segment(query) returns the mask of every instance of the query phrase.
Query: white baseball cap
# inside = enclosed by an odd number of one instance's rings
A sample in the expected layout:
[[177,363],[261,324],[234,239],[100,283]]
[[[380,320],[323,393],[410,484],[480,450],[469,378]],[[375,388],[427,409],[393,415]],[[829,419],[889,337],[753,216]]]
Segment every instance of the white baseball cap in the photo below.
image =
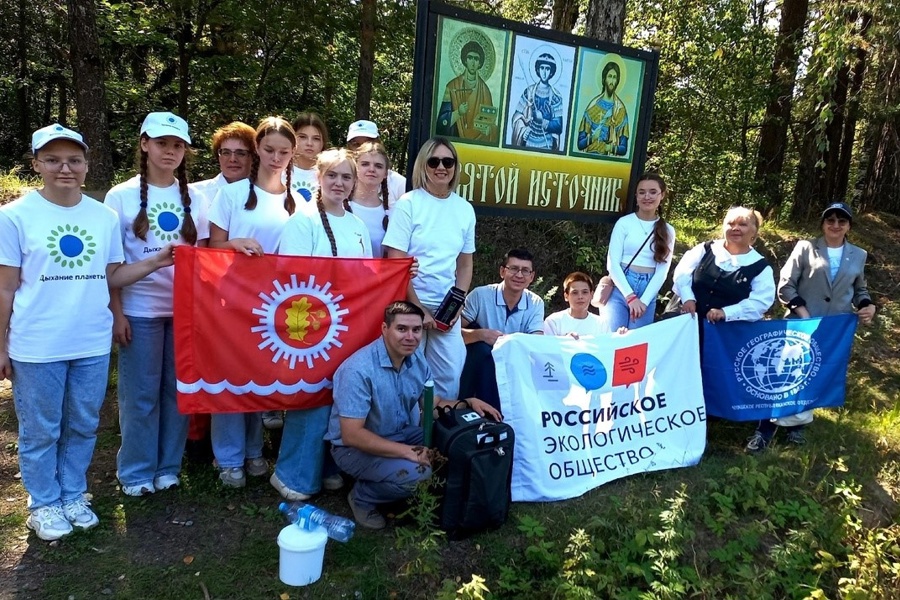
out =
[[77,144],[87,151],[88,147],[84,141],[82,135],[59,124],[53,124],[35,131],[32,136],[32,152],[36,152],[50,142],[57,139],[63,139],[71,141]]
[[170,112],[152,112],[147,115],[142,124],[140,133],[152,138],[167,136],[174,136],[182,140],[187,144],[191,143],[188,125],[186,121],[180,117]]
[[349,126],[346,138],[348,142],[356,137],[379,138],[379,132],[377,126],[374,122],[367,120],[359,120],[354,122]]

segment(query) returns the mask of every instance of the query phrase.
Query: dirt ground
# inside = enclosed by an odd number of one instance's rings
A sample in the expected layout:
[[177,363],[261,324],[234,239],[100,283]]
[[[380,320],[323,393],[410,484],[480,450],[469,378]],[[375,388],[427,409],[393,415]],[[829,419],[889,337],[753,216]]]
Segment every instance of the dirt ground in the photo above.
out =
[[[186,563],[194,556],[228,556],[238,553],[247,539],[272,539],[271,577],[277,580],[277,536],[284,523],[274,512],[281,499],[265,478],[250,478],[247,487],[241,490],[225,490],[217,487],[212,466],[188,466],[185,475],[198,489],[161,492],[142,498],[126,498],[118,489],[115,460],[119,439],[114,398],[108,398],[102,410],[97,447],[88,473],[89,491],[92,495],[94,508],[107,532],[89,536],[74,536],[50,543],[41,540],[25,527],[27,497],[20,480],[16,451],[17,425],[9,381],[0,383],[0,553],[0,598],[21,600],[54,597],[45,594],[44,585],[50,571],[67,570],[75,578],[84,564],[76,558],[86,553],[111,553],[120,557],[119,563],[134,568]],[[344,492],[325,492],[316,498],[316,504],[332,512],[349,516]],[[126,573],[111,573],[107,587],[100,590],[101,597],[114,597],[119,587],[125,585]],[[266,449],[271,466],[274,462],[275,450],[268,439]],[[202,597],[202,578],[189,597]]]

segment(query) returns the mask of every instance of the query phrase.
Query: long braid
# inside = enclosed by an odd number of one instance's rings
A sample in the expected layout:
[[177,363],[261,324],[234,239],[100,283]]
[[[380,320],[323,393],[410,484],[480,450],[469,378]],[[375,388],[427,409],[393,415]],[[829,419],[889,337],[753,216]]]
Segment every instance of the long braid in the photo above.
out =
[[249,191],[248,198],[244,206],[244,210],[254,210],[257,205],[257,196],[255,190],[255,185],[258,175],[260,160],[258,154],[254,152],[251,168],[249,179]]
[[182,226],[180,233],[184,240],[191,245],[195,244],[197,240],[197,232],[196,225],[191,213],[191,198],[188,187],[186,163],[186,159],[183,159],[176,170],[176,176],[178,181],[184,215]]
[[348,195],[348,197],[344,199],[343,204],[344,209],[348,212],[352,213],[353,211],[352,210],[351,199]]
[[335,238],[325,211],[320,188],[316,193],[316,202],[320,218],[330,243],[333,257],[337,257],[337,247]]
[[284,209],[292,216],[296,209],[296,204],[291,192],[292,172],[292,164],[289,162],[286,168],[286,196],[284,202]]
[[387,176],[382,180],[381,187],[381,192],[382,206],[385,212],[384,218],[382,223],[384,231],[387,231],[389,220],[388,214],[389,206],[389,192],[387,180]]
[[146,241],[149,228],[149,220],[147,212],[148,202],[148,183],[147,179],[148,163],[148,153],[139,148],[140,205],[140,210],[132,225],[132,229],[135,235],[141,240]]

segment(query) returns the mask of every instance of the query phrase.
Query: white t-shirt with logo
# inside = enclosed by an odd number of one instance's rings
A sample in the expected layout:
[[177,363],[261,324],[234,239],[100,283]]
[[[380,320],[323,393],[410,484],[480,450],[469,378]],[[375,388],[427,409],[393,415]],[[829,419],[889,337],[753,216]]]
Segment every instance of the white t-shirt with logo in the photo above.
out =
[[299,205],[305,202],[315,204],[315,197],[319,187],[316,169],[303,169],[296,166],[292,166],[291,179],[291,187],[295,202]]
[[[295,213],[288,221],[283,232],[278,252],[284,255],[333,257],[331,245],[318,211],[314,214]],[[348,258],[372,258],[372,246],[366,226],[362,221],[350,212],[345,212],[344,216],[326,215],[334,237],[337,249],[337,257]]]
[[384,220],[385,216],[390,216],[390,208],[386,212],[384,208],[381,204],[374,207],[364,206],[355,201],[351,201],[350,203],[353,214],[359,218],[365,225],[368,231],[371,242],[373,257],[380,258],[384,257],[384,249],[382,244],[386,231],[384,227]]
[[[145,259],[160,251],[167,244],[187,244],[180,234],[185,215],[178,182],[164,188],[147,185],[147,214],[150,225],[144,241],[134,233],[133,224],[140,210],[140,177],[136,176],[110,189],[104,203],[117,213],[124,247],[125,263],[132,264]],[[123,287],[121,293],[123,312],[126,316],[146,318],[172,317],[173,311],[174,265],[158,270],[129,286]],[[191,193],[191,213],[197,232],[197,240],[208,239],[209,227],[204,202]]]
[[108,307],[109,295],[106,273],[107,266],[125,261],[116,214],[98,201],[83,195],[78,204],[72,207],[59,206],[47,200],[38,191],[33,191],[0,208],[0,265],[20,268],[20,284],[15,293],[8,334],[8,353],[13,360],[32,363],[45,363],[104,355],[110,352],[113,317]]
[[393,208],[383,245],[405,252],[419,261],[419,273],[411,282],[421,303],[430,308],[436,308],[449,290],[456,282],[456,266],[458,256],[463,253],[470,254],[475,252],[475,213],[470,203],[454,192],[445,200],[433,196],[423,189],[416,189],[404,195]]
[[249,238],[256,240],[267,254],[275,253],[285,224],[290,216],[284,207],[286,193],[272,194],[256,186],[257,206],[252,210],[244,209],[249,193],[249,179],[244,179],[226,185],[220,189],[214,201],[209,217],[209,222],[228,232],[228,239]]

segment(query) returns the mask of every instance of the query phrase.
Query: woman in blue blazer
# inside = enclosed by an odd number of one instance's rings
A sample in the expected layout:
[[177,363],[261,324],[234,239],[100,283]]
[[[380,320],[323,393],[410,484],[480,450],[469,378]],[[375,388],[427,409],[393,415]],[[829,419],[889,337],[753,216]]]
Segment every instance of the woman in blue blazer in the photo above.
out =
[[[822,236],[814,240],[799,240],[781,271],[777,294],[779,299],[788,309],[788,317],[805,318],[851,313],[855,309],[862,324],[869,324],[877,311],[868,292],[864,271],[867,252],[845,240],[852,225],[852,211],[846,203],[838,202],[828,206],[822,213]],[[776,431],[778,423],[768,420],[760,421],[746,448],[748,452],[757,452],[766,448]],[[788,443],[799,445],[805,442],[802,432],[804,426],[813,420],[812,410],[787,418],[792,425],[786,427]]]

